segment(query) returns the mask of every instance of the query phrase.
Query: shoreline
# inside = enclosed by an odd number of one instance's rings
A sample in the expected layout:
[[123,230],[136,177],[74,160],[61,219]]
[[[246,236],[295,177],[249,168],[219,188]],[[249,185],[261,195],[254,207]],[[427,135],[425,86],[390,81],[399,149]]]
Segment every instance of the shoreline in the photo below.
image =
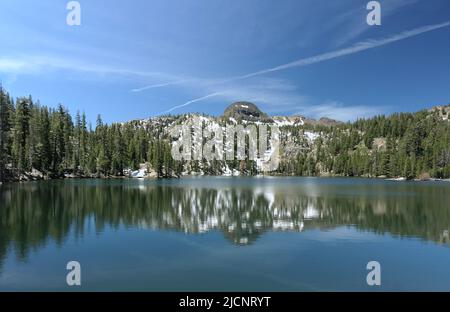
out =
[[108,176],[98,175],[100,176],[69,175],[62,177],[50,177],[46,176],[42,177],[32,177],[20,180],[18,179],[14,180],[0,181],[0,186],[12,183],[22,183],[44,181],[71,180],[82,180],[89,179],[110,180],[164,180],[181,179],[187,177],[197,177],[201,176],[206,177],[227,177],[231,178],[242,177],[252,177],[256,178],[267,177],[287,177],[310,178],[345,178],[352,179],[356,178],[359,179],[380,180],[396,182],[450,182],[450,179],[431,178],[425,179],[413,178],[415,179],[407,179],[403,177],[392,178],[360,176],[345,176],[333,175],[311,176],[289,175],[278,174],[238,175],[223,175],[191,174],[172,177],[162,177],[160,178],[153,176],[136,177],[130,176]]

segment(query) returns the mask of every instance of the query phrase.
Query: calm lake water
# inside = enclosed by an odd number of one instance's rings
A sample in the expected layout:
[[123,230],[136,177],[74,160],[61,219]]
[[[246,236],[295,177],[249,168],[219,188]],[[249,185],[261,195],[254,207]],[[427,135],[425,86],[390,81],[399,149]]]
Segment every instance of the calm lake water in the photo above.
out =
[[[126,290],[171,291],[282,291],[353,290],[371,291],[382,290],[450,290],[450,183],[440,182],[409,183],[362,179],[318,178],[261,178],[200,177],[166,181],[140,180],[69,180],[0,185],[0,290],[96,290],[107,291]],[[81,263],[82,286],[77,289],[66,285],[66,265],[71,259]],[[381,287],[368,287],[366,264],[373,259],[381,264]]]

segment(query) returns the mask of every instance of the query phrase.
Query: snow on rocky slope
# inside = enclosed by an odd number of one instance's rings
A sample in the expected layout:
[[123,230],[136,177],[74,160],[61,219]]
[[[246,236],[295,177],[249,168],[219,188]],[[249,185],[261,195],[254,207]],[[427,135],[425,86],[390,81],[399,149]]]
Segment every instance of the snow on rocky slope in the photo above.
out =
[[[257,106],[252,103],[246,102],[236,102],[227,107],[223,115],[218,117],[192,113],[175,116],[160,116],[142,120],[134,121],[136,127],[144,127],[148,131],[152,131],[158,136],[162,136],[172,140],[171,136],[176,126],[188,126],[192,128],[192,155],[195,160],[195,153],[199,151],[207,139],[201,136],[202,131],[214,131],[214,129],[221,128],[225,137],[227,126],[234,126],[241,125],[245,127],[253,125],[257,127],[266,125],[268,126],[277,126],[280,131],[280,151],[281,159],[288,157],[292,157],[303,151],[313,150],[314,141],[322,135],[314,130],[315,125],[329,126],[339,124],[339,122],[327,118],[323,118],[318,121],[300,116],[275,116],[271,117],[261,111]],[[194,170],[191,162],[187,162],[184,166],[183,175],[200,175],[207,174],[208,170],[212,165],[210,161],[204,161],[198,163],[198,167]],[[230,168],[229,162],[222,160],[219,163],[219,174],[226,176],[234,176],[247,173],[237,168]],[[265,160],[269,159],[275,151],[268,143],[268,148],[264,155],[259,155],[255,163],[257,174],[264,173],[264,166]],[[133,176],[138,178],[145,175],[144,169],[132,173]],[[223,153],[227,152],[225,143]]]

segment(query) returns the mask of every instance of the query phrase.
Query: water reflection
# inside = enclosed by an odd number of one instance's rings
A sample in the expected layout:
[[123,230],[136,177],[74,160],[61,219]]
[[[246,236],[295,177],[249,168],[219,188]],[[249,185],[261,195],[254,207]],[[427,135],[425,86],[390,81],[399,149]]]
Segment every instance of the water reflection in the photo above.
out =
[[372,182],[364,180],[349,183],[344,180],[270,179],[262,181],[243,179],[239,183],[211,178],[170,182],[102,181],[57,181],[7,185],[0,187],[0,266],[11,247],[19,259],[25,260],[31,250],[39,249],[51,239],[61,246],[69,235],[82,237],[86,228],[86,220],[93,220],[92,224],[100,234],[107,226],[116,229],[120,226],[182,231],[189,233],[201,233],[216,229],[220,230],[231,243],[242,245],[253,244],[265,231],[304,231],[314,228],[325,229],[345,225],[352,225],[359,229],[372,231],[376,233],[389,233],[403,237],[410,236],[441,243],[449,244],[450,217],[448,184],[408,184],[381,182]]

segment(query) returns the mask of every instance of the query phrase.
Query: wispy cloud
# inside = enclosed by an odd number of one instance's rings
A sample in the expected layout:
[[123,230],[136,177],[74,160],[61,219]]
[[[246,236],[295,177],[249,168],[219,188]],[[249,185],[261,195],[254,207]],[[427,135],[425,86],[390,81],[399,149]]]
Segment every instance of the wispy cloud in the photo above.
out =
[[229,78],[219,79],[203,79],[185,78],[161,72],[156,72],[139,70],[106,65],[98,65],[98,63],[87,63],[79,60],[55,56],[29,56],[25,55],[12,57],[6,57],[0,58],[0,72],[15,74],[30,73],[38,73],[50,70],[69,70],[83,72],[88,72],[100,75],[122,75],[137,76],[159,80],[168,80],[168,82],[160,82],[152,84],[139,88],[133,89],[132,92],[138,92],[150,89],[187,83],[193,81],[200,84],[212,86],[215,85],[222,85],[231,82],[271,73],[292,68],[310,65],[357,53],[382,46],[416,36],[435,30],[450,26],[450,21],[442,23],[424,26],[385,38],[379,39],[370,39],[359,42],[349,47],[301,59],[288,63],[246,74]]
[[[373,28],[366,23],[365,17],[368,12],[365,6],[361,4],[361,6],[354,7],[350,10],[338,15],[324,26],[325,29],[335,32],[336,28],[340,34],[335,35],[333,40],[336,46],[342,46],[352,41],[363,34]],[[383,23],[393,15],[408,6],[418,2],[421,0],[395,0],[393,1],[384,1],[382,5],[382,19]]]
[[319,119],[319,118],[323,117],[327,117],[346,122],[347,121],[353,121],[359,118],[365,118],[380,114],[382,114],[387,108],[379,106],[351,105],[343,105],[345,104],[340,102],[334,101],[327,101],[325,102],[313,105],[309,105],[304,107],[297,107],[294,114],[297,114]]
[[[151,84],[131,90],[136,92],[175,85],[181,85],[201,92],[208,95],[190,100],[180,105],[174,106],[163,113],[169,113],[177,109],[214,97],[219,97],[229,100],[248,99],[260,103],[267,103],[268,108],[277,111],[278,107],[292,105],[289,107],[298,107],[299,103],[305,103],[305,97],[294,91],[295,87],[285,83],[281,83],[278,88],[269,88],[274,82],[264,81],[261,76],[280,71],[314,64],[350,55],[383,46],[439,29],[450,26],[450,21],[442,23],[425,26],[380,39],[371,39],[359,42],[349,47],[293,61],[288,63],[246,74],[222,79],[202,79],[191,76],[172,75],[167,73],[147,71],[140,68],[130,68],[99,63],[93,60],[87,61],[81,59],[50,55],[42,56],[16,55],[10,57],[6,56],[0,57],[0,72],[14,75],[21,74],[39,74],[54,70],[61,70],[95,74],[101,76],[130,76],[135,81],[143,84],[151,82]],[[332,106],[325,103],[303,111],[312,115],[319,114],[318,109],[323,108],[322,112],[329,112],[331,107],[335,117],[349,116],[350,110],[357,109],[364,116],[374,113],[368,108],[363,106],[355,106],[351,107],[336,103]],[[252,83],[257,78],[256,85],[242,85],[242,80],[247,79]],[[122,62],[112,64],[124,64]]]
[[439,24],[429,25],[407,31],[382,39],[371,39],[360,42],[350,47],[306,58],[301,59],[285,64],[236,77],[235,77],[230,80],[238,80],[266,74],[292,68],[310,65],[356,53],[375,48],[399,41],[409,38],[438,29],[450,26],[450,21]]
[[[347,48],[341,49],[310,57],[301,59],[285,64],[270,68],[247,74],[226,79],[220,80],[219,84],[224,84],[267,74],[288,69],[310,65],[372,49],[409,38],[438,29],[450,26],[450,20],[443,23],[425,26],[397,34],[386,38],[365,40]],[[168,112],[184,107],[199,101],[205,100],[213,96],[219,95],[229,98],[233,98],[239,95],[246,99],[260,102],[267,103],[268,98],[272,97],[273,103],[281,104],[279,94],[273,98],[273,92],[268,92],[263,89],[259,88],[248,89],[235,87],[221,92],[215,92],[207,96],[192,100],[180,105],[172,107]],[[312,107],[307,111],[312,115],[317,115],[321,112],[333,113],[333,115],[340,119],[347,120],[351,112],[359,117],[364,117],[372,115],[380,110],[375,111],[371,108],[364,106],[354,106],[348,107],[333,101],[334,104],[323,104],[316,107]],[[289,101],[292,103],[292,96]]]
[[273,108],[277,112],[301,103],[305,102],[305,97],[298,94],[297,86],[285,79],[276,78],[258,77],[244,84],[240,83],[229,83],[221,85],[221,89],[216,85],[212,85],[207,82],[203,84],[199,80],[197,87],[209,95],[194,99],[180,105],[174,106],[164,113],[170,112],[185,106],[214,97],[218,97],[224,101],[233,102],[243,99],[257,103],[266,110],[270,112]]
[[221,92],[216,92],[205,96],[188,101],[187,102],[180,105],[175,106],[166,111],[160,114],[167,114],[179,108],[181,108],[189,105],[193,103],[202,101],[212,97],[218,96],[219,95],[223,93]]
[[[140,70],[124,67],[103,64],[91,61],[89,62],[80,59],[50,55],[20,55],[12,57],[0,57],[0,73],[4,73],[16,76],[23,74],[42,74],[54,71],[68,71],[82,73],[87,73],[102,77],[108,76],[125,77],[131,77],[137,81],[155,81],[155,83],[138,88],[130,90],[136,93],[151,89],[183,84],[190,83],[196,81],[204,85],[207,81],[215,83],[215,80],[207,80],[188,78],[176,75],[160,72]],[[159,82],[157,81],[170,80],[167,82]]]
[[0,58],[0,72],[2,72],[10,74],[15,74],[23,72],[28,71],[28,72],[37,70],[38,66],[35,65],[37,64],[30,64],[30,63],[23,60],[10,58]]
[[308,97],[299,94],[298,87],[287,80],[283,79],[274,79],[260,78],[250,83],[244,84],[234,84],[230,86],[225,90],[221,92],[220,97],[229,102],[235,102],[244,99],[248,101],[258,103],[265,111],[272,112],[285,112],[294,105],[298,105],[307,102]]
[[[297,67],[301,67],[318,63],[349,55],[386,45],[413,37],[435,30],[450,26],[450,21],[442,23],[424,26],[422,27],[407,31],[388,37],[380,39],[370,39],[359,42],[349,47],[301,59],[274,67],[242,75],[229,78],[219,79],[214,81],[206,79],[203,79],[206,82],[210,85],[216,84],[219,85],[224,84],[238,80],[241,80],[270,73]],[[155,84],[131,90],[134,92],[138,92],[154,88],[180,84],[188,82],[188,80],[180,80],[171,82]],[[194,80],[198,83],[202,83],[202,79],[193,79],[190,80]],[[411,0],[403,3],[404,4],[408,4],[418,0]]]
[[85,73],[90,73],[102,76],[110,75],[127,76],[132,76],[150,79],[175,79],[172,75],[160,72],[155,72],[138,70],[107,65],[99,65],[98,63],[86,62],[76,59],[57,56],[52,56],[20,55],[22,56],[6,57],[0,57],[0,72],[17,75],[18,74],[40,74],[51,71],[60,70],[64,70]]
[[135,92],[140,92],[151,89],[169,86],[182,84],[185,83],[192,81],[188,79],[183,79],[185,80],[171,81],[173,82],[160,83],[148,85],[140,88],[133,89],[130,91]]
[[365,118],[383,113],[387,108],[381,106],[353,105],[349,105],[336,101],[331,101],[319,102],[312,97],[295,93],[278,92],[275,90],[266,90],[257,88],[239,87],[209,94],[205,96],[188,101],[180,105],[175,106],[159,115],[167,114],[177,109],[188,106],[194,103],[204,101],[213,97],[218,97],[228,102],[234,102],[243,99],[252,102],[257,102],[264,111],[276,115],[283,115],[287,114],[294,115],[300,115],[318,119],[322,117],[327,117],[342,121],[353,121],[359,118]]

